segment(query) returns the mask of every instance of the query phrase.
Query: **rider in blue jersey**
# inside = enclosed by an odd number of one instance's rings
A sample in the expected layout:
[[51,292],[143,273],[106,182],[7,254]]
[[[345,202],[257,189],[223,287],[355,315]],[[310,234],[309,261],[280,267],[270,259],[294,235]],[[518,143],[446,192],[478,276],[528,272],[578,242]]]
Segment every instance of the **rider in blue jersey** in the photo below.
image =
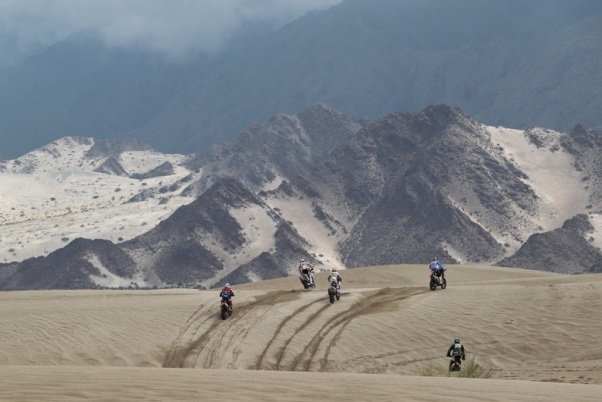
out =
[[445,271],[446,269],[440,261],[439,261],[435,256],[429,265],[429,269],[433,272],[440,270]]
[[441,283],[441,278],[443,274],[443,273],[446,269],[440,261],[439,261],[435,256],[429,265],[429,269],[431,270],[431,274]]

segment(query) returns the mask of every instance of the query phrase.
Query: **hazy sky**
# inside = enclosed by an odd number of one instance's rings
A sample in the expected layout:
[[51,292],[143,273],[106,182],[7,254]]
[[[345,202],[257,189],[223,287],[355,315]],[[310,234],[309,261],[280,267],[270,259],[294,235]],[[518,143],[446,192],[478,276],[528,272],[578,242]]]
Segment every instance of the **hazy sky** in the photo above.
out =
[[0,0],[0,65],[15,62],[25,54],[37,51],[80,30],[91,29],[99,32],[110,44],[124,46],[135,44],[151,48],[176,57],[190,50],[214,51],[220,48],[242,24],[253,22],[282,24],[287,23],[313,9],[326,8],[341,2],[343,0]]

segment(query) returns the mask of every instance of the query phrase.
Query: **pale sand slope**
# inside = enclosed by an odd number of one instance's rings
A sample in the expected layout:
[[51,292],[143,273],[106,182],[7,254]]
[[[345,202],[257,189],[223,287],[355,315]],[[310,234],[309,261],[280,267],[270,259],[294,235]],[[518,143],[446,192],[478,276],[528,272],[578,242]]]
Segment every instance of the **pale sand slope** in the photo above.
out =
[[[450,266],[448,272],[449,288],[432,292],[427,288],[428,274],[426,266],[387,266],[343,271],[344,287],[341,300],[332,305],[327,300],[325,272],[317,275],[318,289],[304,292],[296,277],[236,286],[235,314],[224,322],[218,317],[218,291],[170,290],[140,291],[49,291],[0,293],[0,400],[215,400],[227,394],[228,400],[426,400],[464,401],[469,400],[600,400],[602,396],[602,275],[569,276],[525,270],[472,266]],[[429,371],[447,375],[445,353],[455,336],[461,337],[469,358],[494,371],[492,379],[472,379],[421,376]]]

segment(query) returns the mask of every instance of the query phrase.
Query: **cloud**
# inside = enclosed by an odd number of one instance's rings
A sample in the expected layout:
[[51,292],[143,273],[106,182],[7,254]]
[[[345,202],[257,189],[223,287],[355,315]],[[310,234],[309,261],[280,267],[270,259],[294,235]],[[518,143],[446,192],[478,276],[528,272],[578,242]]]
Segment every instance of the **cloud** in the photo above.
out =
[[0,57],[10,58],[38,50],[81,30],[92,30],[101,34],[108,44],[118,46],[141,46],[176,57],[192,50],[216,52],[244,25],[256,23],[277,26],[287,23],[311,10],[333,6],[343,0],[85,0],[0,0]]

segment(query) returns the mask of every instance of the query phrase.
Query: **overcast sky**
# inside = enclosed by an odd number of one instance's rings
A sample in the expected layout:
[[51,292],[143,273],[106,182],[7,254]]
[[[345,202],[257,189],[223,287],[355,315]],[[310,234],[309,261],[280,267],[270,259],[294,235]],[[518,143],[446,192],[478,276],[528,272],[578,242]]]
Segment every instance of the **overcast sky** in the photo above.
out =
[[100,33],[112,45],[128,46],[134,44],[145,46],[176,57],[191,50],[214,51],[219,49],[242,24],[253,22],[285,24],[313,9],[327,8],[343,0],[0,0],[0,65],[15,63],[25,54],[37,51],[80,30],[92,29]]

